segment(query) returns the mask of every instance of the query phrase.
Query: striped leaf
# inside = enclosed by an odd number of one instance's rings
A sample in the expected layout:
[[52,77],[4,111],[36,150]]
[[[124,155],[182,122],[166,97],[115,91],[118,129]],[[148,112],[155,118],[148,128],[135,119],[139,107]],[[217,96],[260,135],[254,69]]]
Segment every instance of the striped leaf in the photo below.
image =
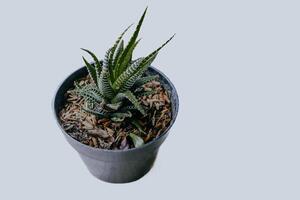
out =
[[137,68],[138,69],[140,65],[140,64],[142,61],[142,59],[137,59],[139,60],[136,60],[128,67],[126,71],[121,74],[113,84],[114,91],[115,90],[119,90],[125,83],[129,78],[135,74]]
[[153,59],[152,61],[154,60],[153,57],[155,58],[159,51],[166,45],[174,38],[175,34],[173,36],[169,38],[166,42],[154,51],[148,55],[148,56],[144,58],[141,64],[142,66],[144,63],[148,63],[149,61],[149,60]]
[[114,83],[112,87],[116,90],[122,89],[122,91],[123,91],[130,88],[135,82],[136,80],[142,76],[142,75],[148,68],[155,58],[157,54],[158,53],[154,54],[153,53],[152,57],[147,57],[139,60],[134,63],[127,68],[118,78]]
[[169,39],[162,45],[157,49],[151,53],[146,57],[142,59],[142,61],[137,64],[132,65],[127,68],[118,78],[115,82],[114,81],[113,87],[115,90],[119,90],[120,88],[125,87],[121,90],[123,91],[130,88],[135,82],[137,78],[139,78],[148,68],[154,60],[161,49],[172,40],[175,35],[174,35]]
[[[124,82],[123,82],[121,87],[119,91],[122,92],[126,91],[132,88],[132,87],[136,82],[143,74],[151,63],[152,62],[151,60],[148,64],[143,67],[139,66],[137,67],[140,67],[140,70],[136,70],[138,71],[132,73],[132,75],[127,78],[126,77]],[[154,57],[153,60],[155,59]],[[139,62],[138,60],[137,62]],[[134,70],[133,68],[132,70]]]
[[101,117],[106,117],[107,115],[107,113],[106,112],[94,109],[91,109],[87,107],[83,107],[83,110],[91,114],[100,116]]
[[139,40],[135,42],[134,45],[133,44],[124,58],[123,58],[122,62],[118,63],[117,68],[116,79],[123,71],[124,73],[124,69],[125,71],[131,61],[133,52],[135,48],[140,41],[141,40]]
[[78,83],[75,84],[77,85],[75,85],[78,93],[79,92],[90,92],[94,93],[92,94],[99,97],[96,97],[100,99],[105,99],[105,98],[101,93],[99,89],[95,84],[91,84],[84,86],[83,87],[78,85]]
[[95,54],[88,50],[83,48],[80,49],[88,53],[93,59],[97,68],[99,68],[101,70],[102,65],[100,61],[98,59]]
[[109,64],[110,66],[110,58],[111,50],[113,49],[109,48],[111,49],[107,50],[104,58],[103,67],[107,68],[108,70],[110,68]]
[[100,103],[102,100],[101,96],[100,96],[92,90],[87,90],[83,88],[83,89],[76,90],[76,91],[78,94],[78,95],[82,96],[82,97],[90,102],[95,103]]
[[105,67],[103,67],[100,75],[98,86],[101,93],[105,97],[108,99],[110,99],[114,96],[114,92],[111,86],[109,78],[109,73],[107,68]]
[[112,48],[111,49],[112,54],[110,58],[110,60],[113,60],[113,58],[115,51],[121,40],[124,35],[132,25],[132,24],[126,28],[117,39]]
[[116,66],[120,57],[122,52],[123,52],[124,48],[124,41],[123,39],[120,43],[116,52],[115,55],[113,62],[113,66]]
[[113,103],[118,102],[124,99],[125,98],[129,100],[142,115],[145,115],[145,111],[141,104],[140,104],[138,100],[132,92],[128,90],[129,91],[125,91],[127,92],[117,94],[115,98],[112,101]]
[[114,66],[115,66],[113,62],[114,62],[114,59],[115,51],[119,44],[122,38],[127,31],[132,25],[131,25],[127,27],[121,34],[117,39],[115,43],[111,49],[111,51],[109,55],[109,64],[108,66],[110,67],[109,71],[110,69],[110,74],[113,74]]
[[[121,56],[119,62],[120,63],[124,64],[125,63],[124,61],[127,56],[128,58],[128,54],[130,54],[130,52],[133,48],[133,46],[136,46],[136,41],[141,27],[147,11],[147,8],[146,8],[136,27],[135,31],[130,39]],[[120,76],[118,75],[122,73],[121,72],[118,68],[118,72],[117,76]],[[123,69],[123,66],[122,65],[118,65],[118,67],[122,67]],[[131,53],[132,55],[132,52]]]

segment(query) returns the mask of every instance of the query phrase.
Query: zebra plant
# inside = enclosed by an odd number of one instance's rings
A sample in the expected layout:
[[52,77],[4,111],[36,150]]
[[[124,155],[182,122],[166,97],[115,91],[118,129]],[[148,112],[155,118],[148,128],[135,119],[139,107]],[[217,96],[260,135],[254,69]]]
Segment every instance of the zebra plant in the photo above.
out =
[[106,117],[116,122],[122,122],[127,118],[131,118],[134,112],[138,112],[142,115],[146,115],[146,110],[140,103],[138,99],[142,96],[149,95],[156,91],[144,91],[140,88],[145,84],[157,78],[157,76],[145,76],[145,72],[156,57],[158,53],[174,36],[174,35],[161,46],[147,56],[133,60],[132,59],[133,51],[139,42],[138,35],[145,16],[148,8],[146,8],[134,32],[126,46],[124,44],[123,36],[130,27],[130,26],[119,36],[114,44],[106,53],[104,60],[100,60],[90,51],[86,49],[81,49],[88,53],[93,58],[94,63],[89,63],[83,56],[83,60],[85,64],[92,82],[93,83],[83,86],[75,83],[77,93],[84,98],[85,104],[84,110],[101,117]]

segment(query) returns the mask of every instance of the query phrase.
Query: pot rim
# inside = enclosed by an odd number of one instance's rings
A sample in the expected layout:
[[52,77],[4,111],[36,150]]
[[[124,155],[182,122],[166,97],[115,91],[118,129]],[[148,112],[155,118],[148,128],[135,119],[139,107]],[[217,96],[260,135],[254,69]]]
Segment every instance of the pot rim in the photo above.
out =
[[[123,153],[141,150],[148,147],[155,143],[165,135],[166,135],[173,125],[176,120],[178,114],[179,104],[179,99],[177,91],[175,87],[171,81],[166,75],[156,68],[152,66],[148,67],[150,68],[164,78],[172,89],[172,93],[177,101],[177,108],[173,114],[172,112],[172,118],[170,124],[163,133],[160,134],[160,136],[145,144],[141,146],[140,147],[123,150],[115,150],[96,148],[92,147],[88,145],[86,145],[78,141],[69,135],[63,128],[60,123],[56,113],[55,106],[55,102],[58,92],[68,78],[74,74],[78,71],[86,67],[82,67],[74,71],[70,74],[62,81],[61,82],[55,91],[55,94],[53,98],[51,103],[52,109],[55,119],[56,122],[59,127],[64,135],[75,142],[76,143],[83,147],[93,151],[105,152],[118,153]],[[176,102],[172,102],[172,103],[176,103]]]

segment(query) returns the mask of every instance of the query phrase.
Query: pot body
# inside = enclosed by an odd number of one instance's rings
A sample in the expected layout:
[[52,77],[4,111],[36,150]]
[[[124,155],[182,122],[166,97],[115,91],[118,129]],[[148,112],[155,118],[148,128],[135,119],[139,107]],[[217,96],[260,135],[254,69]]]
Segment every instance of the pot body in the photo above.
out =
[[166,131],[157,138],[141,147],[125,150],[107,150],[91,147],[81,143],[69,136],[62,128],[59,121],[59,113],[65,104],[65,94],[73,85],[74,81],[87,75],[87,71],[85,67],[83,67],[73,73],[62,83],[58,89],[54,99],[53,105],[55,117],[57,122],[69,144],[76,150],[92,175],[103,181],[114,183],[123,183],[135,181],[145,175],[152,167],[157,155],[160,146],[166,138],[170,129],[174,122],[177,115],[179,102],[177,93],[175,88],[169,79],[162,73],[153,67],[150,67],[147,73],[152,74],[157,74],[160,76],[160,80],[168,91],[170,96],[172,107],[172,119],[170,124]]

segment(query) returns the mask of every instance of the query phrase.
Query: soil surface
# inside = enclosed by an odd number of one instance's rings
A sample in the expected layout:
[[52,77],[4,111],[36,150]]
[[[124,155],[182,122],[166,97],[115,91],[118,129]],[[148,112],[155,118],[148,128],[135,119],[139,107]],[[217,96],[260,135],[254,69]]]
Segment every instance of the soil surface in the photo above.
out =
[[[159,80],[150,82],[143,86],[142,90],[147,91],[155,89],[156,93],[138,99],[147,111],[147,115],[139,117],[138,122],[142,125],[140,130],[126,121],[122,122],[114,122],[106,118],[99,118],[96,116],[86,112],[82,109],[84,105],[84,99],[78,95],[76,93],[74,89],[68,90],[66,94],[66,103],[60,114],[60,121],[63,128],[70,136],[84,144],[97,148],[108,149],[118,149],[122,150],[132,148],[134,148],[133,143],[128,135],[134,133],[142,138],[145,144],[146,143],[154,139],[164,133],[164,132],[169,125],[172,117],[171,114],[171,105],[169,95],[162,85]],[[79,85],[85,85],[91,83],[88,76],[80,80]]]

